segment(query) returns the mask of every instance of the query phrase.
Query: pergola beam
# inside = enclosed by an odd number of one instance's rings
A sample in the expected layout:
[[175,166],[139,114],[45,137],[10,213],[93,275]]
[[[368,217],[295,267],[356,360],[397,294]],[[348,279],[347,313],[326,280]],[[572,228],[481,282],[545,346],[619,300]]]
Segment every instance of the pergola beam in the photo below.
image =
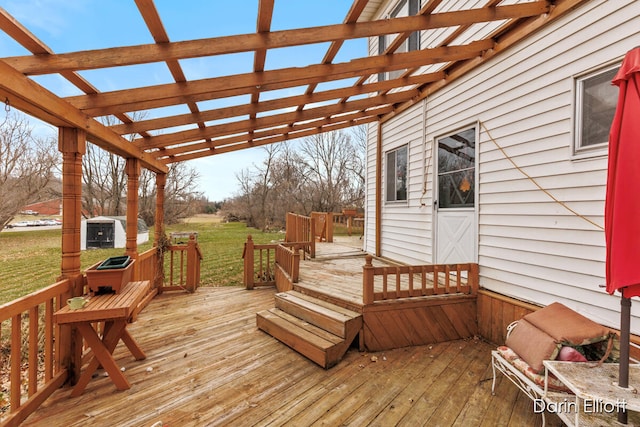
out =
[[112,130],[121,135],[137,133],[151,130],[182,126],[199,121],[210,121],[248,115],[253,115],[264,112],[294,107],[303,104],[310,104],[348,97],[418,85],[439,80],[445,77],[444,72],[437,72],[377,82],[358,86],[352,86],[307,94],[300,95],[247,104],[240,105],[205,111],[195,114],[186,114],[139,121],[131,124],[123,124],[111,126]]
[[197,140],[217,137],[239,133],[246,131],[250,132],[263,128],[275,127],[305,121],[336,114],[342,114],[377,106],[404,102],[419,95],[418,90],[408,90],[339,104],[333,104],[306,110],[260,117],[253,120],[243,120],[211,126],[204,129],[194,129],[151,137],[135,139],[134,144],[142,149],[162,148]]
[[74,71],[133,65],[252,51],[371,37],[387,34],[401,33],[509,19],[517,19],[544,14],[549,12],[554,2],[546,1],[536,1],[528,3],[413,16],[383,20],[350,23],[299,29],[239,35],[170,43],[152,44],[102,49],[45,56],[24,56],[3,59],[22,74],[31,75],[59,73],[70,70]]
[[[294,125],[285,125],[254,132],[251,137],[257,140],[263,140],[264,138],[286,136],[291,133],[315,129],[320,133],[329,125],[334,125],[338,123],[351,122],[369,122],[369,119],[376,120],[381,116],[391,111],[393,107],[392,105],[385,106],[332,117],[317,119]],[[181,145],[174,148],[162,149],[154,153],[165,162],[167,158],[204,150],[216,150],[221,147],[249,141],[248,135],[244,133],[242,134],[219,138],[205,142],[199,142]]]
[[294,132],[290,133],[248,142],[244,142],[228,145],[219,146],[214,149],[210,149],[199,152],[192,152],[188,154],[173,157],[165,160],[167,164],[210,156],[216,154],[221,154],[260,146],[267,145],[310,136],[324,132],[329,132],[373,122],[378,121],[379,117],[375,115],[361,120],[347,121],[334,124],[318,129],[308,129],[298,132]]
[[487,50],[493,48],[494,42],[490,40],[479,40],[465,45],[440,47],[432,49],[355,59],[347,63],[333,64],[321,64],[298,68],[290,68],[267,71],[260,73],[248,73],[181,83],[166,84],[132,89],[114,91],[91,95],[69,97],[65,99],[81,110],[110,107],[125,108],[133,112],[137,107],[137,103],[153,100],[168,100],[164,105],[174,105],[194,95],[237,89],[249,90],[267,85],[282,84],[286,87],[294,87],[303,85],[313,78],[322,78],[326,81],[345,79],[387,70],[403,69],[408,67],[434,64],[477,57]]
[[8,103],[26,113],[59,127],[73,127],[83,129],[87,135],[87,140],[109,151],[126,158],[131,157],[140,159],[145,167],[156,172],[167,172],[166,166],[157,160],[94,119],[88,117],[79,111],[70,104],[23,75],[0,60],[0,94]]

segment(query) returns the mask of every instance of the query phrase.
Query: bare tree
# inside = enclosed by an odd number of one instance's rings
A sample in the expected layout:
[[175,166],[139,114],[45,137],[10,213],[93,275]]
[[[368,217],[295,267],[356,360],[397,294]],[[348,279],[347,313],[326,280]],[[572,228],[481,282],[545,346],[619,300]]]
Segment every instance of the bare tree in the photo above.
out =
[[202,192],[195,191],[200,177],[197,171],[193,168],[188,166],[183,162],[171,164],[167,176],[165,191],[164,218],[166,223],[170,224],[176,222],[180,219],[187,217],[196,213],[199,203],[199,199],[203,196]]
[[6,119],[2,123],[0,127],[0,224],[3,229],[25,205],[37,201],[53,178],[56,164],[60,158],[57,151],[54,138],[42,138],[34,137],[26,116],[7,113]]
[[[126,159],[104,150],[93,144],[87,143],[86,152],[83,158],[83,186],[82,198],[83,208],[91,215],[123,215],[126,211],[126,195],[127,177],[125,172],[126,164]],[[107,126],[114,125],[116,119],[111,116],[106,116],[101,118],[102,123]],[[138,115],[135,120],[142,119],[143,115]]]
[[[164,221],[168,224],[176,223],[180,219],[196,213],[201,205],[202,193],[196,190],[199,178],[198,172],[193,168],[188,167],[184,162],[170,164],[165,185]],[[143,169],[139,180],[139,216],[148,224],[153,224],[155,220],[157,190],[155,176],[153,172]]]
[[353,186],[356,185],[354,173],[361,163],[357,161],[358,153],[349,134],[339,131],[335,131],[315,135],[304,139],[301,148],[303,160],[304,175],[308,177],[307,187],[312,201],[312,210],[325,212],[338,210],[346,204],[353,205],[358,201],[353,199]]
[[286,212],[291,211],[308,215],[311,211],[338,211],[344,207],[362,207],[364,203],[365,156],[366,133],[360,132],[352,135],[339,131],[315,135],[303,140],[298,147],[292,143],[285,143],[267,148],[267,157],[261,165],[246,169],[236,176],[240,184],[240,194],[231,201],[226,202],[224,211],[232,217],[246,220],[248,225],[264,229],[283,226]]
[[86,153],[83,157],[83,207],[90,215],[123,215],[126,209],[126,191],[127,177],[125,172],[126,160],[95,145],[87,143]]

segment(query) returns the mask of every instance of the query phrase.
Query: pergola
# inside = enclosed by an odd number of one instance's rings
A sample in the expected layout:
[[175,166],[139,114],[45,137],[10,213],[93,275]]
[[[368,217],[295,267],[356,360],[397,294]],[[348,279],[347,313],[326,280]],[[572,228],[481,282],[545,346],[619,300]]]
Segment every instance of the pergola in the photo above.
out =
[[[157,189],[155,235],[156,245],[163,234],[164,187],[169,164],[293,139],[368,123],[384,123],[532,34],[545,25],[588,0],[559,0],[533,1],[485,0],[484,5],[464,7],[449,0],[422,0],[416,16],[376,19],[382,0],[355,0],[342,23],[318,27],[271,31],[275,0],[258,0],[256,29],[254,33],[172,42],[153,0],[134,1],[155,43],[57,54],[6,11],[0,8],[0,29],[32,54],[0,58],[0,101],[8,108],[16,108],[59,129],[58,145],[63,157],[63,214],[61,280],[69,280],[73,295],[82,295],[83,279],[80,262],[80,241],[82,161],[87,141],[126,159],[127,187],[127,255],[137,257],[138,180],[142,167],[155,172]],[[163,84],[110,91],[95,87],[82,71],[139,66],[165,62],[174,81]],[[253,55],[252,72],[188,80],[180,61],[248,52]],[[270,51],[319,44],[328,43],[325,56],[315,64],[292,68],[266,69],[266,60]],[[387,38],[385,50],[345,62],[336,62],[344,43],[354,39],[374,39],[382,36]],[[82,95],[60,97],[46,88],[34,76],[58,76],[74,85]],[[397,50],[414,31],[420,31],[425,42],[418,50],[401,52]],[[379,221],[381,177],[381,133],[379,128],[376,160],[377,216]],[[235,105],[204,110],[205,102],[232,98],[245,100]],[[269,92],[283,89],[300,94],[273,98]],[[106,126],[98,119],[104,116],[116,117],[117,124]],[[189,109],[187,114],[166,113],[176,106]],[[324,89],[319,85],[332,81],[332,89]],[[380,80],[378,74],[390,72],[389,78]],[[148,117],[137,112],[149,112]]]
[[[159,192],[155,233],[162,232],[162,190],[169,164],[264,145],[373,122],[381,123],[408,108],[518,42],[586,0],[521,1],[486,0],[485,5],[451,10],[452,2],[444,0],[424,0],[415,16],[373,20],[382,0],[355,0],[342,23],[319,27],[271,31],[275,0],[259,0],[255,33],[172,42],[153,0],[134,0],[155,43],[57,54],[4,10],[0,8],[0,28],[32,54],[0,59],[0,100],[8,107],[16,108],[59,128],[59,148],[64,158],[64,205],[63,252],[74,256],[63,256],[63,276],[79,272],[78,233],[80,218],[81,160],[86,140],[127,159],[128,194],[136,195],[141,166],[157,173]],[[170,83],[103,92],[79,73],[83,71],[163,62],[167,65],[174,81]],[[192,80],[188,80],[179,61],[190,59],[249,52],[253,54],[253,72]],[[305,67],[264,69],[267,56],[271,50],[317,44],[330,43],[322,61]],[[396,35],[380,54],[338,62],[334,60],[347,40]],[[31,76],[57,75],[76,86],[84,95],[60,97],[38,84]],[[415,30],[430,35],[428,45],[409,52],[397,52],[398,48]],[[203,111],[198,103],[240,96],[247,102]],[[270,99],[263,93],[283,89],[297,90],[302,94]],[[128,198],[128,223],[135,224],[137,197]],[[171,115],[162,107],[187,106],[190,113]],[[113,116],[119,124],[104,126],[96,117]],[[136,253],[135,238],[128,239],[127,253]],[[390,71],[397,77],[379,81],[378,74]],[[152,112],[153,118],[133,119],[141,111]],[[319,83],[333,82],[334,89],[319,90]],[[479,25],[490,30],[478,31]]]

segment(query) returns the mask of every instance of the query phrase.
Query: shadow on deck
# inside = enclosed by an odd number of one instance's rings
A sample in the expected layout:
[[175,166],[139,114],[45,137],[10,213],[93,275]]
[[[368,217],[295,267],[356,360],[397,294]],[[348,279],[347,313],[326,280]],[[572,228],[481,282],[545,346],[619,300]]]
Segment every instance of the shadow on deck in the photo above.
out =
[[[236,287],[200,288],[193,294],[164,294],[154,299],[129,329],[146,353],[147,360],[135,361],[121,343],[114,354],[133,387],[127,391],[117,391],[110,380],[101,376],[92,379],[83,395],[77,398],[70,398],[70,388],[58,389],[23,425],[108,426],[151,426],[161,421],[165,426],[254,425],[354,425],[504,426],[541,425],[541,416],[533,414],[531,401],[500,375],[495,396],[491,395],[490,343],[471,339],[371,353],[362,353],[355,349],[348,351],[342,362],[331,370],[324,370],[255,327],[255,312],[273,306],[275,290],[267,288],[249,291]],[[550,425],[560,425],[552,418]]]

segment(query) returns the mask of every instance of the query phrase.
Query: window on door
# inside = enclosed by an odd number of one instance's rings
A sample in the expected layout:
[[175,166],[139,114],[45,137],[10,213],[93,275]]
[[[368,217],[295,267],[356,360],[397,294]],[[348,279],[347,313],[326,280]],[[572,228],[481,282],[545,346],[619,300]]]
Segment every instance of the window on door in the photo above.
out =
[[439,209],[475,207],[475,160],[476,128],[472,127],[437,140],[438,150],[438,205]]
[[390,202],[407,201],[407,158],[408,150],[407,145],[402,146],[386,153],[386,201]]

